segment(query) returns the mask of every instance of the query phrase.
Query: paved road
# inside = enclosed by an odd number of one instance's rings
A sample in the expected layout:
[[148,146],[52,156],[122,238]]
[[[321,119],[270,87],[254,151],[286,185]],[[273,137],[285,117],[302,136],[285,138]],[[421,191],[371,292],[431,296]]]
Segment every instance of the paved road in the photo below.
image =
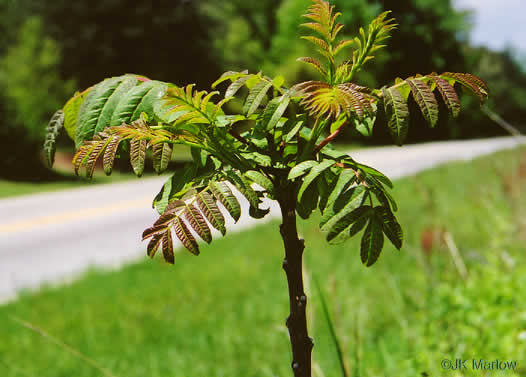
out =
[[[145,245],[140,242],[141,232],[156,219],[156,213],[151,207],[151,199],[161,188],[165,178],[161,177],[108,185],[103,185],[18,198],[0,200],[0,303],[15,297],[18,289],[38,287],[42,282],[59,283],[70,280],[91,265],[113,267],[145,257]],[[451,160],[468,159],[517,145],[520,141],[511,137],[485,140],[430,143],[397,147],[386,147],[355,151],[351,154],[357,161],[371,165],[393,178],[414,174],[419,171]],[[238,223],[229,227],[229,232],[236,231],[253,225],[256,221],[244,215]],[[268,220],[279,215],[277,205],[269,203],[272,207],[271,215],[267,216]],[[246,202],[243,213],[248,213]]]

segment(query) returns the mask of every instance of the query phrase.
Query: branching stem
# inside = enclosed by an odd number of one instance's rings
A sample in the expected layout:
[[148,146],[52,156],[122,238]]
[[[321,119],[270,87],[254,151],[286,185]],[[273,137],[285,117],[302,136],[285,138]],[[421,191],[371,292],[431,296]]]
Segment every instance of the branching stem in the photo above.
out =
[[337,130],[332,133],[317,146],[316,146],[314,150],[314,154],[316,154],[324,147],[329,143],[333,141],[341,132],[345,124],[344,122]]

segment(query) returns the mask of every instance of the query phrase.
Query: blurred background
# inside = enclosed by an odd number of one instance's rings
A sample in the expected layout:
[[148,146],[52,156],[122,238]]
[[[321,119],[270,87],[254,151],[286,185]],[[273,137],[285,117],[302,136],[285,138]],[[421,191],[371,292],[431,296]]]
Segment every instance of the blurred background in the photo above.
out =
[[[137,73],[178,84],[195,82],[205,90],[223,71],[247,69],[252,72],[262,71],[268,75],[284,74],[289,84],[312,77],[314,73],[295,59],[307,52],[307,45],[298,39],[301,16],[310,0],[221,0],[134,0],[78,1],[0,0],[0,87],[0,147],[3,151],[0,163],[0,178],[41,181],[66,178],[43,168],[40,156],[45,127],[51,115],[78,89],[86,88],[106,77],[126,73]],[[488,106],[509,123],[524,131],[526,108],[526,62],[521,27],[510,27],[521,14],[518,0],[493,1],[465,0],[337,0],[333,2],[344,15],[341,21],[347,25],[345,32],[351,36],[360,25],[368,24],[380,11],[389,9],[400,25],[388,45],[356,80],[362,84],[378,87],[392,83],[397,76],[404,78],[416,73],[452,71],[475,73],[488,82],[491,92]],[[463,95],[464,111],[458,120],[441,119],[437,128],[411,127],[408,142],[497,136],[507,133],[480,111],[476,100]],[[374,143],[391,143],[385,127],[376,127]],[[72,145],[64,136],[59,142],[59,151],[72,152]],[[372,142],[347,133],[341,141]]]

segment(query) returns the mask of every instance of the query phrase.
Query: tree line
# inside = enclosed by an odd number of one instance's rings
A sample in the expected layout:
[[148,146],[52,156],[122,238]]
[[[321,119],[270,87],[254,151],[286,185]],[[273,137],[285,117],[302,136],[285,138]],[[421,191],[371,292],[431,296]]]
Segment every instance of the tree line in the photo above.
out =
[[[104,77],[129,72],[176,83],[195,82],[205,90],[223,70],[243,67],[254,73],[262,66],[265,74],[272,75],[281,74],[296,81],[315,77],[316,72],[304,67],[294,59],[307,49],[306,44],[297,42],[300,31],[297,26],[309,0],[232,0],[226,1],[198,0],[108,0],[101,2],[56,0],[50,3],[32,0],[0,0],[0,27],[7,32],[0,34],[0,85],[6,89],[0,92],[0,144],[3,152],[1,176],[17,179],[21,171],[32,171],[32,178],[40,179],[47,174],[45,168],[37,169],[44,130],[51,114],[77,89],[89,87]],[[492,90],[488,106],[509,122],[520,127],[526,116],[526,73],[509,52],[499,52],[469,45],[469,14],[454,9],[451,0],[333,0],[334,5],[343,12],[344,34],[355,35],[359,25],[367,24],[379,11],[390,10],[400,26],[389,42],[389,47],[378,54],[374,69],[357,76],[357,82],[369,86],[394,81],[397,75],[406,77],[415,72],[469,71],[485,79]],[[452,138],[468,138],[504,134],[502,130],[482,112],[466,111],[455,121],[440,118],[436,128],[413,127],[408,136],[408,142]],[[389,140],[388,133],[379,126],[375,131],[376,140]],[[466,95],[461,106],[473,110],[479,106]],[[412,124],[424,123],[417,111]],[[349,134],[347,138],[362,136]]]

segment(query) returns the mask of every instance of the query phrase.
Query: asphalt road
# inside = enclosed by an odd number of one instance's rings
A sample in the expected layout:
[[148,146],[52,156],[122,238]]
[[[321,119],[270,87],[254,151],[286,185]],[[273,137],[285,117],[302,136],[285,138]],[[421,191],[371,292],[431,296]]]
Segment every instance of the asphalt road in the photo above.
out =
[[[139,240],[143,230],[158,218],[151,206],[152,199],[167,178],[159,177],[109,185],[103,185],[9,199],[0,200],[0,304],[14,298],[19,290],[36,288],[43,283],[62,283],[74,278],[91,266],[115,268],[125,263],[145,257],[145,245]],[[483,140],[430,143],[400,147],[385,147],[355,151],[350,154],[355,160],[375,167],[392,178],[406,176],[451,160],[467,160],[502,149],[510,148],[520,143],[519,139],[507,137]],[[257,221],[248,216],[248,204],[242,201],[244,214],[237,224],[228,226],[229,233],[254,225]],[[271,214],[267,216],[267,221],[280,215],[276,204],[268,202],[272,209]]]

